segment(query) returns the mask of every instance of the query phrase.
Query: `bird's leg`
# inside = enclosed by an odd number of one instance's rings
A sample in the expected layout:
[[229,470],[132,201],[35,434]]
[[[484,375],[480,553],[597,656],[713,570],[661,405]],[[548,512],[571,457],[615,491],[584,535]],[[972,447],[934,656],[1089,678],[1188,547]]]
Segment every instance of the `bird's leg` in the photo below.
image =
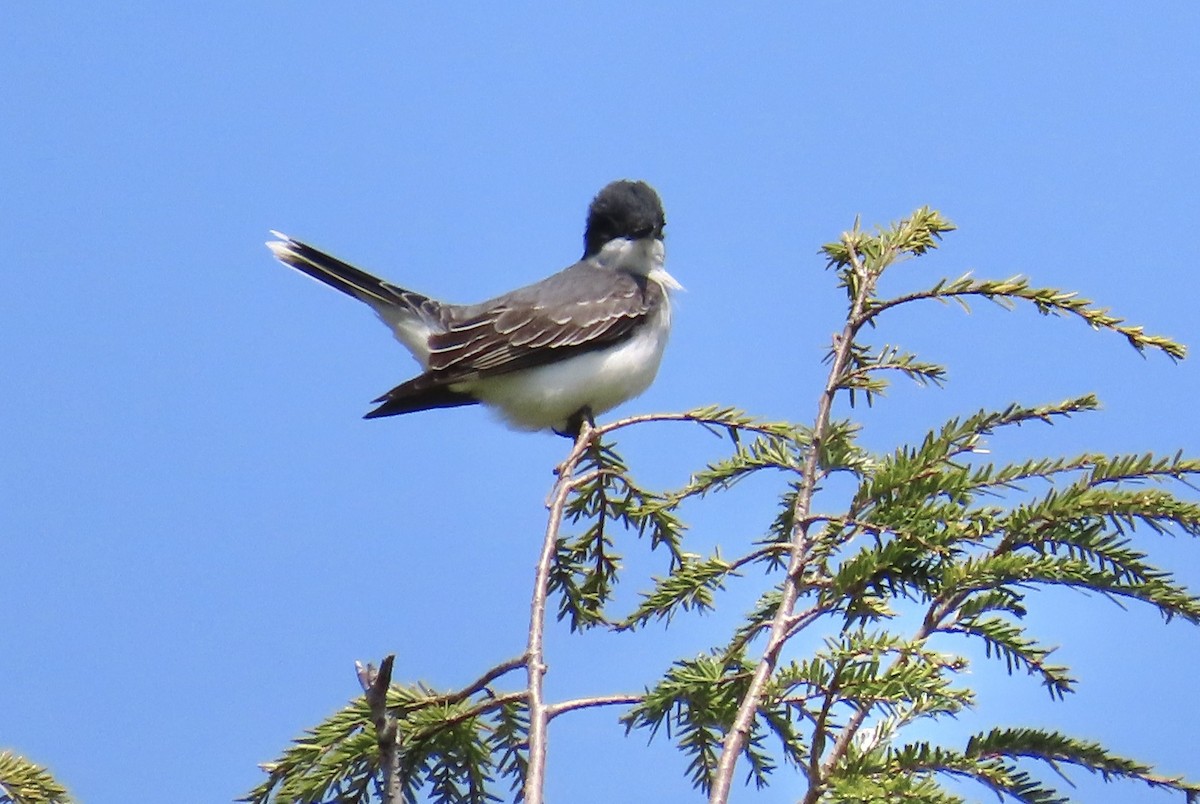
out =
[[575,452],[582,447],[586,449],[592,446],[595,441],[595,423],[593,414],[589,406],[584,406],[568,420],[568,426],[575,444]]
[[577,460],[591,444],[594,438],[595,427],[594,418],[590,408],[585,406],[572,415],[566,422],[566,428],[562,431],[555,430],[556,434],[573,439],[574,445],[570,454],[566,460],[555,469],[555,473],[560,479],[573,468]]
[[585,423],[588,430],[594,429],[595,425],[594,418],[590,407],[584,406],[577,411],[568,418],[565,429],[561,431],[555,430],[554,432],[559,435],[577,441],[584,430]]

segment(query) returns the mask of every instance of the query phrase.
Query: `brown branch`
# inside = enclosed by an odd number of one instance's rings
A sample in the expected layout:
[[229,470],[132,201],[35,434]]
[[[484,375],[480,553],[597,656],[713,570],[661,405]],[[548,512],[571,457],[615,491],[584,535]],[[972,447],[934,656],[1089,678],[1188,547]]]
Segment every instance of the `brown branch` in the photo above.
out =
[[[389,713],[387,699],[394,663],[394,655],[388,655],[377,670],[374,665],[356,662],[356,673],[369,709],[370,719],[376,729],[380,766],[383,772],[384,804],[400,804],[402,797],[400,778],[400,738],[397,717]],[[525,665],[525,657],[518,657],[494,666],[464,688],[399,707],[399,712],[410,712],[431,706],[456,704],[485,689],[496,679]],[[524,699],[525,692],[495,696],[438,724],[430,733],[477,716],[511,701]],[[415,740],[425,739],[426,732],[412,735]]]
[[[801,804],[817,804],[823,795],[825,782],[845,755],[872,709],[871,704],[857,706],[853,714],[843,727],[827,757],[819,763],[820,771],[813,780]],[[889,673],[906,665],[909,660],[910,653],[900,653],[884,673]],[[930,631],[927,625],[923,625],[916,634],[914,641],[923,641],[928,638]],[[820,758],[814,749],[811,759],[814,769]]]
[[597,437],[602,437],[616,430],[640,424],[654,422],[690,422],[717,427],[748,431],[765,435],[776,436],[780,435],[777,428],[749,423],[741,423],[731,422],[710,416],[704,416],[686,412],[642,414],[627,417],[595,428]]
[[[843,727],[829,755],[820,765],[820,771],[800,804],[817,804],[823,792],[825,780],[845,755],[873,707],[865,705],[858,707]],[[940,629],[945,618],[970,595],[959,591],[946,597],[936,597],[931,601],[921,625],[913,636],[912,643],[923,643],[935,632]],[[885,674],[895,671],[908,663],[911,653],[903,652],[888,667]],[[819,758],[814,750],[812,760],[814,767]]]
[[422,730],[411,732],[412,741],[420,741],[445,729],[500,708],[506,704],[523,700],[527,697],[525,691],[507,693],[490,697],[476,705],[446,718]]
[[387,693],[390,686],[395,655],[390,653],[382,661],[378,670],[371,664],[355,663],[356,673],[369,707],[371,720],[376,730],[379,760],[383,773],[383,804],[401,804],[400,776],[399,771],[400,757],[397,719],[389,714],[387,708]]
[[545,536],[536,569],[527,646],[524,662],[527,670],[527,701],[529,720],[528,764],[526,772],[524,790],[524,804],[543,804],[546,763],[547,732],[551,708],[543,701],[544,679],[547,669],[544,657],[544,633],[549,581],[567,497],[585,478],[575,478],[574,472],[580,460],[598,437],[596,427],[584,421],[569,456],[555,469],[558,477],[547,503],[549,513]]
[[770,543],[745,554],[733,562],[729,563],[729,572],[736,571],[742,567],[769,555],[786,552],[789,546],[783,543]]
[[644,695],[628,695],[614,694],[614,695],[590,697],[569,700],[546,706],[547,716],[551,719],[567,712],[581,709],[614,705],[626,705],[639,703],[644,700]]
[[[814,804],[823,791],[823,785],[826,775],[825,768],[820,761],[828,735],[829,716],[835,702],[835,696],[840,688],[840,674],[844,669],[846,661],[841,661],[831,675],[830,682],[823,691],[823,700],[820,711],[814,717],[813,735],[808,759],[806,776],[810,784],[802,804]],[[860,710],[855,714],[865,713],[865,708]]]
[[470,684],[456,691],[424,699],[409,705],[401,707],[401,711],[407,712],[433,705],[451,705],[462,701],[485,688],[498,678],[512,671],[525,666],[525,657],[521,656],[506,661],[491,668]]
[[[822,444],[828,431],[833,404],[849,362],[854,339],[862,323],[862,314],[876,278],[862,263],[845,234],[843,240],[848,248],[852,270],[859,282],[845,327],[835,338],[832,364],[820,400],[800,486],[794,500],[790,559],[779,605],[773,618],[766,646],[732,724],[725,737],[709,797],[710,804],[727,804],[738,759],[749,737],[767,685],[778,663],[781,650],[789,637],[789,630],[794,627],[793,610],[798,599],[811,545],[809,531],[815,520],[810,515],[813,499],[822,474],[820,459]],[[821,780],[810,778],[810,790],[819,787]]]
[[787,619],[786,626],[786,638],[791,638],[820,618],[829,612],[828,606],[815,605],[805,611],[791,616]]

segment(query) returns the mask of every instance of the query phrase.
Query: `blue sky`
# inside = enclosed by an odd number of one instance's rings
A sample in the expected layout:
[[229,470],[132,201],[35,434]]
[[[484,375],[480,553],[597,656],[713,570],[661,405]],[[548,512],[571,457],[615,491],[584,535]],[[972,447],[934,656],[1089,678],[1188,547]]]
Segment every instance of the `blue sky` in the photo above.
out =
[[[960,225],[937,255],[902,266],[888,281],[896,292],[969,270],[1079,290],[1149,329],[1200,345],[1193,233],[1200,218],[1200,5],[785,3],[755,6],[614,3],[501,5],[214,3],[7,4],[0,17],[0,242],[3,246],[0,540],[3,550],[0,742],[47,764],[86,802],[231,800],[261,780],[256,766],[356,693],[352,661],[398,653],[396,676],[449,688],[521,650],[551,468],[565,452],[560,438],[508,432],[475,408],[364,422],[369,400],[413,373],[415,365],[366,309],[277,265],[261,243],[278,228],[405,285],[456,301],[475,301],[548,274],[578,258],[586,202],[611,178],[646,178],[662,193],[668,214],[668,268],[687,286],[659,381],[622,413],[734,404],[765,416],[811,421],[824,369],[819,360],[843,308],[815,250],[854,221],[887,222],[928,203]],[[880,337],[950,365],[948,391],[899,387],[866,417],[866,443],[884,450],[960,412],[1097,392],[1103,412],[993,443],[998,458],[1093,451],[1199,451],[1197,363],[1139,357],[1118,338],[1031,314],[929,307],[896,317]],[[1077,696],[1053,707],[1036,684],[979,664],[980,712],[955,733],[996,723],[1052,725],[1199,778],[1200,704],[1193,678],[1200,650],[1195,630],[1093,599],[1062,595],[1033,624],[1082,681]],[[549,788],[552,801],[693,801],[679,757],[622,735],[609,711],[554,723]],[[670,662],[721,640],[719,616],[631,637],[549,635],[550,695],[638,690]],[[674,485],[717,449],[703,434],[661,428],[632,433],[621,445],[646,481]],[[736,546],[763,533],[777,486],[766,480],[691,514],[698,543]],[[1199,547],[1180,538],[1146,541],[1192,588],[1200,587]],[[1166,800],[1141,790],[1081,782],[1080,801]],[[737,801],[791,802],[798,784],[783,773],[773,789]],[[754,596],[750,585],[730,594],[733,612]]]

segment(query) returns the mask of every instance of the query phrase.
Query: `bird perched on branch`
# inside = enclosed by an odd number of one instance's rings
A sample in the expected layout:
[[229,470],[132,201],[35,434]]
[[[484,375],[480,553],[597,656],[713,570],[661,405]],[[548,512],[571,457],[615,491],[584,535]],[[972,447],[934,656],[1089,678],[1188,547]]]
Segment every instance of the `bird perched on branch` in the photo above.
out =
[[592,201],[588,211],[582,259],[555,275],[481,303],[468,305],[451,304],[393,285],[284,234],[266,244],[281,262],[369,305],[421,365],[423,372],[373,401],[378,404],[365,418],[390,416],[437,408],[482,404],[495,410],[508,425],[521,430],[551,429],[563,435],[576,436],[584,422],[643,392],[655,378],[669,334],[671,316],[668,292],[682,287],[664,268],[664,213],[658,194],[645,182],[623,180],[610,183]]

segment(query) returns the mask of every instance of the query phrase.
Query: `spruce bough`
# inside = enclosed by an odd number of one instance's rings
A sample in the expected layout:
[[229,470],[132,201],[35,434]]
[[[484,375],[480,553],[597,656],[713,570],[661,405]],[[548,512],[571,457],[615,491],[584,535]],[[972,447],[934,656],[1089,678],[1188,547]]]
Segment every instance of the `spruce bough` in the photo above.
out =
[[[1027,279],[980,280],[968,275],[888,299],[876,293],[882,274],[934,248],[955,227],[937,212],[923,207],[895,225],[869,232],[856,225],[822,251],[847,300],[844,322],[829,347],[827,380],[816,396],[815,413],[803,424],[762,421],[733,408],[713,407],[683,413],[632,417],[584,430],[558,471],[534,586],[526,644],[463,689],[438,691],[419,684],[391,683],[382,694],[374,668],[359,669],[366,694],[306,733],[265,768],[268,778],[244,798],[251,802],[431,800],[451,804],[513,799],[542,804],[552,720],[584,708],[615,707],[626,730],[674,741],[682,755],[679,769],[712,804],[723,804],[740,784],[769,785],[778,774],[799,774],[804,802],[960,802],[965,780],[1010,801],[1044,804],[1068,801],[1062,790],[1073,771],[1200,796],[1200,787],[1084,738],[1036,728],[991,728],[954,745],[911,736],[911,725],[955,715],[974,704],[965,654],[974,644],[1018,682],[1029,676],[1056,701],[1071,693],[1078,682],[1023,621],[1044,587],[1068,587],[1157,609],[1164,618],[1200,624],[1200,600],[1152,562],[1146,548],[1160,534],[1200,535],[1200,506],[1178,494],[1200,471],[1200,461],[1181,455],[1083,455],[988,463],[983,441],[1015,426],[1054,422],[1097,409],[1092,396],[973,412],[932,428],[920,441],[877,455],[859,444],[855,405],[875,402],[895,376],[941,387],[946,369],[893,345],[867,341],[886,327],[888,311],[908,305],[986,300],[1010,308],[1026,302],[1043,314],[1080,319],[1094,329],[1117,333],[1137,350],[1183,359],[1184,346],[1129,324],[1073,293],[1033,286]],[[759,600],[731,633],[719,633],[695,655],[682,657],[641,691],[600,690],[588,698],[547,702],[541,684],[548,665],[541,638],[551,612],[573,630],[640,631],[719,606],[725,582],[740,575],[762,584]],[[765,470],[778,478],[780,506],[762,517],[766,537],[749,545],[735,536],[709,556],[690,552],[679,508]],[[669,426],[706,428],[722,437],[728,449],[675,490],[646,489],[617,450],[616,436],[626,428],[657,426],[663,438],[673,437]],[[664,569],[629,610],[614,610],[613,590],[623,571],[621,552],[637,539],[664,556]],[[826,499],[821,490],[834,474],[850,478],[854,493]]]

